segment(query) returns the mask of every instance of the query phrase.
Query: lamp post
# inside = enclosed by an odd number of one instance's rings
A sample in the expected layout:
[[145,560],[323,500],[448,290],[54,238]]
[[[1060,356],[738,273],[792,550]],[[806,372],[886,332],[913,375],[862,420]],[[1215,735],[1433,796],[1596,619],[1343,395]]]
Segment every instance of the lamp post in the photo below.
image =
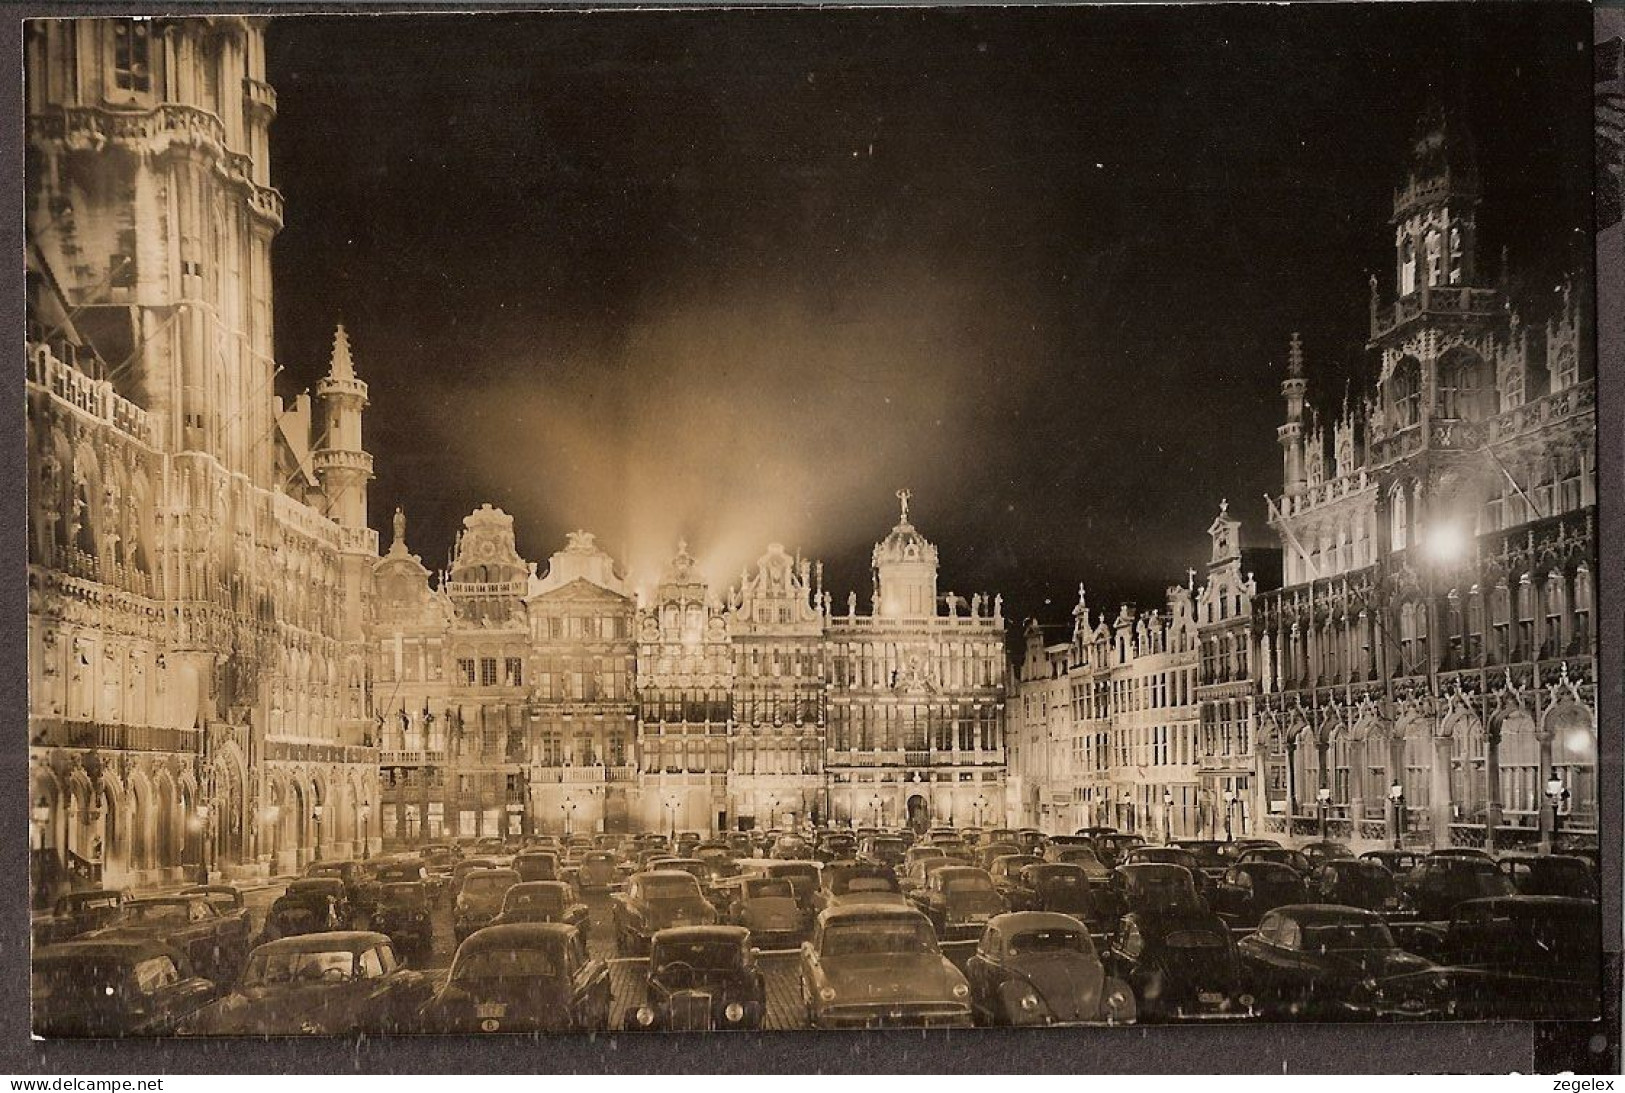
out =
[[666,797],[665,802],[669,815],[669,825],[670,837],[674,846],[676,838],[676,821],[677,811],[680,805],[680,798],[673,794]]
[[881,817],[881,808],[882,802],[880,797],[877,793],[871,800],[873,820],[876,827],[882,826]]
[[1223,796],[1225,804],[1225,814],[1224,818],[1226,841],[1233,842],[1232,814],[1237,801],[1237,795],[1233,789],[1227,789]]
[[212,830],[212,810],[208,802],[198,803],[194,811],[194,823],[200,839],[200,848],[198,868],[199,873],[198,884],[208,884],[211,871],[211,863],[210,858],[213,845]]
[[775,829],[777,825],[777,815],[779,807],[779,798],[774,794],[769,801],[769,805],[768,826],[769,830]]
[[560,807],[564,820],[564,832],[566,836],[573,834],[573,816],[578,806],[572,797],[566,797]]
[[985,795],[979,794],[975,802],[975,816],[974,823],[979,827],[983,825],[985,819],[983,819],[987,805],[987,801]]
[[1548,852],[1557,845],[1560,832],[1561,809],[1570,799],[1571,795],[1561,777],[1554,772],[1546,784],[1546,795],[1551,808],[1551,822],[1548,844],[1544,849]]
[[1319,805],[1319,837],[1323,842],[1328,836],[1328,814],[1333,791],[1326,787],[1322,787],[1317,790],[1317,798]]
[[1402,843],[1406,821],[1404,787],[1397,779],[1389,786],[1388,797],[1393,810],[1394,840],[1394,849],[1399,849]]
[[1164,844],[1172,844],[1172,808],[1174,801],[1174,796],[1170,790],[1165,789],[1162,797],[1164,805]]
[[370,818],[372,811],[371,801],[364,801],[359,810],[359,818],[361,823],[362,859],[366,860],[370,858]]
[[322,804],[318,803],[312,806],[312,818],[314,822],[314,860],[322,861],[322,823],[324,808]]

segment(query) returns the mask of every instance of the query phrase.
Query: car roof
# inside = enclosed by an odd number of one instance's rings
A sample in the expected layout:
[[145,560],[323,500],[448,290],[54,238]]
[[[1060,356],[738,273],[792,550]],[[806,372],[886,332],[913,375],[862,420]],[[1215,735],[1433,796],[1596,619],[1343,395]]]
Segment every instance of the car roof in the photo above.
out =
[[988,927],[1008,934],[1040,930],[1065,929],[1088,933],[1088,926],[1073,916],[1054,912],[1036,911],[1021,911],[997,915],[988,921]]
[[518,872],[512,868],[504,867],[492,867],[490,868],[480,868],[469,871],[466,879],[470,880],[493,875],[501,875],[518,877]]
[[562,923],[511,923],[483,927],[468,935],[458,948],[458,955],[468,952],[497,948],[521,947],[546,942],[552,944],[562,943],[578,932],[575,927]]
[[130,938],[110,937],[104,938],[70,940],[39,947],[33,954],[33,961],[37,964],[56,960],[108,958],[138,960],[159,955],[177,955],[169,945],[162,941],[150,938]]
[[254,952],[299,952],[328,951],[341,948],[359,952],[381,944],[390,943],[390,938],[385,934],[369,931],[329,931],[320,933],[300,935],[269,941],[255,948]]
[[1368,923],[1384,923],[1385,919],[1376,912],[1360,908],[1335,904],[1296,904],[1277,907],[1266,913],[1276,913],[1310,926],[1355,920]]
[[749,936],[749,931],[746,927],[726,925],[690,925],[665,929],[655,932],[653,939],[657,944],[663,940],[674,941],[694,941],[713,939],[742,942]]
[[550,892],[569,892],[571,887],[567,881],[530,881],[517,883],[511,888],[509,892],[526,892],[544,890]]
[[1597,901],[1581,897],[1549,895],[1533,895],[1516,894],[1510,895],[1483,897],[1463,901],[1455,906],[1454,913],[1459,914],[1462,909],[1472,907],[1488,907],[1498,910],[1517,910],[1533,915],[1544,915],[1553,911],[1566,910],[1589,913],[1595,913],[1599,906]]
[[866,903],[834,906],[820,913],[825,925],[879,920],[907,918],[911,921],[922,920],[929,922],[921,912],[914,908],[888,904]]

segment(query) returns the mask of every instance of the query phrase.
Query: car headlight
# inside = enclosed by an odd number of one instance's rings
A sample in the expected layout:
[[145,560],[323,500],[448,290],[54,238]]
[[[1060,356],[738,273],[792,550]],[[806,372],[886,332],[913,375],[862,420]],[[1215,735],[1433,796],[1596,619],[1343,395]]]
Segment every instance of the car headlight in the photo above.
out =
[[1241,994],[1237,1000],[1241,1006],[1249,1008],[1253,1007],[1255,1003],[1255,999],[1253,995],[1249,994]]
[[745,1012],[743,1006],[736,1002],[727,1005],[724,1011],[725,1018],[730,1022],[738,1022],[742,1020]]
[[656,1016],[654,1010],[647,1006],[642,1006],[635,1012],[635,1018],[639,1024],[645,1027],[651,1026],[654,1022]]
[[968,997],[969,993],[969,989],[967,984],[963,982],[959,982],[954,985],[952,989],[953,996],[958,999],[963,999]]
[[836,996],[836,991],[831,987],[825,986],[819,989],[819,997],[821,1001],[828,1002],[833,1001]]
[[1029,992],[1019,1000],[1019,1004],[1022,1009],[1029,1012],[1037,1009],[1040,1005],[1040,1001],[1036,994]]

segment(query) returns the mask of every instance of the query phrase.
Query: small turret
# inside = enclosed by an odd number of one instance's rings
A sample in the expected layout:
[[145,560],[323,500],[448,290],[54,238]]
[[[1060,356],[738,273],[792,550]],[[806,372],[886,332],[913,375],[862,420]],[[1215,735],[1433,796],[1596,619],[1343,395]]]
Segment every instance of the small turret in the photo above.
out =
[[373,477],[372,457],[362,446],[362,412],[368,404],[367,385],[356,376],[349,340],[344,325],[336,327],[328,375],[317,384],[316,394],[322,408],[323,425],[312,454],[313,471],[327,499],[327,514],[344,528],[358,529],[367,527],[367,484]]
[[1286,422],[1278,428],[1278,440],[1283,450],[1283,467],[1284,495],[1294,497],[1303,492],[1305,484],[1303,435],[1304,429],[1304,403],[1307,383],[1302,346],[1299,333],[1293,332],[1289,348],[1287,377],[1282,383],[1282,392],[1286,407]]

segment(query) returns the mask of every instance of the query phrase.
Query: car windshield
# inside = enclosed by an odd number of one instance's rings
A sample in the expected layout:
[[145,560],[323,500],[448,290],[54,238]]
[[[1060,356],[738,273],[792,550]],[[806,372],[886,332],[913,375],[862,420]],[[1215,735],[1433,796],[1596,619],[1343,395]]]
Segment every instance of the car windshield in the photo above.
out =
[[608,852],[600,851],[586,853],[582,858],[583,864],[613,864],[615,860],[614,855]]
[[1306,927],[1302,941],[1305,949],[1312,952],[1358,951],[1395,948],[1394,941],[1386,924],[1379,922],[1349,922]]
[[1192,906],[1197,898],[1188,873],[1155,871],[1130,875],[1126,882],[1128,897],[1135,903],[1161,907]]
[[645,877],[642,883],[645,896],[650,899],[673,899],[693,897],[699,895],[697,883],[693,877],[685,873],[663,875],[652,875]]
[[909,919],[850,921],[826,928],[822,944],[822,956],[833,957],[928,953],[937,951],[935,934],[929,922]]
[[904,849],[902,839],[886,838],[875,838],[870,843],[871,851],[876,853],[893,854],[900,854]]
[[508,874],[492,874],[488,875],[474,875],[469,877],[463,889],[467,894],[479,896],[484,895],[493,895],[505,891],[517,882],[517,878]]
[[561,954],[549,948],[527,947],[512,949],[485,948],[462,955],[456,964],[450,978],[458,982],[513,978],[554,977],[560,974]]
[[1085,953],[1093,953],[1093,947],[1087,934],[1082,931],[1060,928],[1027,931],[1013,935],[1007,944],[1011,956],[1045,952],[1069,951]]
[[765,898],[794,898],[794,892],[792,886],[789,881],[776,879],[754,881],[747,885],[745,894],[748,899]]
[[419,883],[386,884],[380,892],[380,901],[388,905],[412,908],[420,908],[427,905],[427,894],[425,889]]
[[895,881],[887,877],[875,875],[859,875],[837,879],[833,885],[833,892],[838,895],[881,892],[898,892],[898,886]]
[[1057,854],[1056,859],[1059,863],[1075,864],[1099,864],[1099,859],[1092,848],[1079,846],[1070,846]]
[[719,939],[687,940],[660,939],[656,941],[650,962],[656,971],[663,970],[673,964],[685,964],[693,968],[734,968],[741,962],[742,950],[737,941]]
[[131,922],[145,924],[174,923],[186,923],[190,916],[189,904],[184,903],[133,903],[126,906]]
[[[253,953],[243,976],[243,986],[265,986],[301,983],[344,982],[355,977],[356,954],[349,950],[305,951],[286,949],[266,952],[263,948]],[[313,938],[321,935],[308,935]]]
[[68,913],[78,913],[91,910],[110,909],[116,909],[120,904],[120,898],[113,893],[104,895],[81,897],[76,900],[64,900],[64,910]]
[[992,891],[993,886],[990,878],[983,873],[950,873],[943,877],[942,883],[944,891],[952,893],[971,893]]
[[380,869],[377,875],[379,882],[385,884],[416,881],[421,878],[422,867],[414,866],[394,866]]
[[505,906],[516,909],[558,910],[564,906],[563,893],[559,890],[550,888],[542,889],[525,889],[515,888],[510,891],[507,897]]

